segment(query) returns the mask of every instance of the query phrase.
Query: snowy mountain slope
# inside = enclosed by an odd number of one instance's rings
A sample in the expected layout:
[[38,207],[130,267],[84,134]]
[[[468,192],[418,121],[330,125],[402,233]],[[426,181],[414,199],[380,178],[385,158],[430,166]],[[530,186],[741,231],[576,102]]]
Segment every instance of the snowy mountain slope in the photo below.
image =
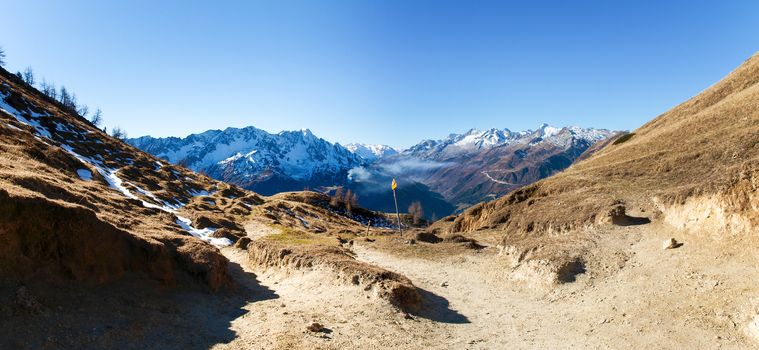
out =
[[471,130],[462,134],[452,134],[442,140],[425,140],[396,155],[382,158],[368,167],[351,172],[357,174],[382,175],[414,180],[427,186],[433,191],[441,194],[446,200],[460,208],[501,196],[517,188],[549,176],[566,168],[594,144],[615,134],[615,132],[603,129],[572,127],[556,128],[543,123],[538,129],[514,132],[507,129]]
[[310,130],[286,131],[274,134],[252,127],[244,128],[228,128],[224,130],[212,130],[182,138],[173,137],[165,138],[155,138],[147,136],[128,140],[134,146],[170,162],[184,165],[191,169],[204,172],[217,179],[237,184],[252,190],[268,195],[284,191],[300,190],[306,187],[331,186],[336,181],[344,179],[349,169],[364,164],[364,159],[338,144],[333,144],[313,135]]
[[401,152],[403,156],[432,160],[443,160],[481,152],[496,147],[508,145],[516,145],[537,144],[545,142],[566,147],[573,140],[583,140],[592,144],[608,137],[615,132],[603,129],[583,128],[573,126],[560,128],[550,126],[543,123],[538,129],[513,132],[508,129],[489,129],[484,131],[472,129],[462,134],[452,134],[444,139],[436,140],[425,140]]
[[345,146],[345,148],[354,153],[358,155],[368,162],[372,162],[378,159],[394,155],[400,153],[395,149],[386,145],[376,144],[372,145],[370,144],[350,143]]

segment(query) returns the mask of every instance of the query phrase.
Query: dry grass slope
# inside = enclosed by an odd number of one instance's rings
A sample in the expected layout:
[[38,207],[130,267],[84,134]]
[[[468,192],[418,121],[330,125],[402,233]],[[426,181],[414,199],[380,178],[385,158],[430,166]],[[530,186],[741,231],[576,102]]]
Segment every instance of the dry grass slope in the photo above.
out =
[[754,237],[759,227],[759,138],[759,55],[754,55],[721,81],[698,95],[654,119],[628,135],[622,135],[603,144],[603,148],[559,174],[519,189],[500,199],[474,206],[455,218],[448,228],[450,232],[467,232],[476,236],[478,232],[497,232],[502,238],[500,243],[503,253],[511,256],[516,266],[538,265],[550,280],[561,281],[584,269],[585,257],[595,244],[598,229],[608,225],[621,226],[663,222],[677,228],[718,237]]

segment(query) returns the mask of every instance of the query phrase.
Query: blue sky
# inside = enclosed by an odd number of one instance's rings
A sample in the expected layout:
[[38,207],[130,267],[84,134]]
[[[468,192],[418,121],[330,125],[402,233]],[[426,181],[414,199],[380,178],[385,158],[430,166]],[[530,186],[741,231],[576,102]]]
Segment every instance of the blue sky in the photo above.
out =
[[305,128],[330,141],[380,143],[406,147],[426,138],[437,138],[474,128],[533,129],[541,123],[631,130],[710,86],[759,49],[759,1],[514,1],[239,1],[0,1],[0,45],[7,51],[6,68],[15,71],[31,65],[38,75],[74,91],[81,102],[103,109],[107,127],[122,126],[132,135],[181,136],[210,129],[252,125],[271,132]]

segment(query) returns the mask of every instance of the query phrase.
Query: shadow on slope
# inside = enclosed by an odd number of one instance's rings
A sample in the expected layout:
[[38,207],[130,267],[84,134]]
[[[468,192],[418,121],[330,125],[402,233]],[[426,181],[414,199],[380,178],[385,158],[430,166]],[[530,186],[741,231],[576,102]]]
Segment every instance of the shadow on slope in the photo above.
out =
[[[49,348],[64,349],[208,349],[217,344],[230,343],[237,335],[230,327],[231,322],[247,313],[245,304],[279,297],[272,291],[257,284],[253,289],[249,283],[233,290],[211,293],[204,287],[190,281],[180,288],[167,287],[154,280],[131,275],[121,281],[92,286],[87,286],[74,281],[66,281],[52,285],[33,281],[23,288],[16,282],[6,280],[0,282],[0,335],[0,348],[31,349]],[[23,289],[29,292],[20,295]]]
[[418,311],[410,313],[415,316],[425,318],[436,322],[456,324],[463,324],[470,323],[469,318],[450,308],[450,304],[448,300],[427,290],[417,287],[417,290],[422,298],[422,304]]

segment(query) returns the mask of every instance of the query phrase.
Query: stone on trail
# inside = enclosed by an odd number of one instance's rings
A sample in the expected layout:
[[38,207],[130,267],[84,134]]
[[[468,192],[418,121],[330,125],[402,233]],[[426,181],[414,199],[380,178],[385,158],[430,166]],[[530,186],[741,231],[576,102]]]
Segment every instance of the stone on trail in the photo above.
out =
[[314,333],[322,331],[324,328],[324,326],[319,323],[315,322],[313,323],[307,327],[307,330]]
[[678,242],[673,238],[669,238],[663,242],[663,249],[672,249],[677,247],[678,246]]

